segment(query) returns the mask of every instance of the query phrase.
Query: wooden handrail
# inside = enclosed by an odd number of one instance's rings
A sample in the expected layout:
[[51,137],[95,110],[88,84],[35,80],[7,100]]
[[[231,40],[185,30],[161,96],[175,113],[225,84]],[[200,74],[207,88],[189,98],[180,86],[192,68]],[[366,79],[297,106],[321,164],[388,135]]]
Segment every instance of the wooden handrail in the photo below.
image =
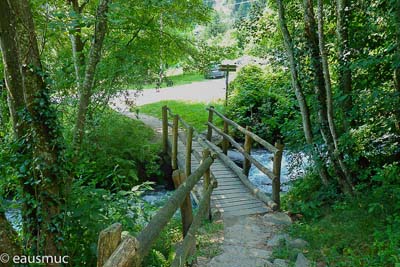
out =
[[212,179],[212,181],[205,192],[201,201],[199,205],[198,211],[183,241],[181,246],[177,250],[176,256],[175,256],[174,260],[171,265],[173,267],[181,267],[185,266],[186,260],[190,253],[191,245],[195,239],[195,235],[203,220],[206,215],[208,215],[208,209],[211,196],[213,190],[217,185],[216,181]]
[[130,236],[125,237],[108,259],[102,267],[119,267],[140,266],[142,260],[148,253],[151,248],[151,246],[156,239],[175,213],[175,212],[183,203],[187,195],[210,167],[214,161],[214,157],[208,156],[200,165],[175,191],[174,193],[166,203],[156,214],[139,234],[137,238]]
[[256,166],[259,170],[265,174],[272,180],[276,179],[276,175],[271,171],[265,167],[258,161],[248,153],[241,147],[239,143],[238,143],[230,136],[221,131],[219,128],[212,124],[213,123],[208,122],[207,124],[214,130],[219,134],[228,140],[243,156]]
[[257,135],[247,130],[238,124],[227,118],[222,114],[216,110],[212,107],[206,109],[209,111],[211,111],[217,115],[223,120],[241,132],[246,135],[249,135],[253,140],[257,142],[264,147],[269,151],[272,153],[274,153],[278,152],[278,149],[271,144],[261,138]]
[[209,141],[203,136],[197,133],[195,133],[196,138],[200,145],[204,147],[209,147],[215,154],[219,159],[223,161],[226,165],[232,169],[232,170],[239,178],[243,183],[250,191],[251,193],[274,210],[278,210],[279,206],[265,193],[251,183],[246,175],[242,172],[241,168],[236,165],[228,156],[219,151],[219,147]]
[[[256,167],[269,178],[272,180],[272,199],[275,203],[274,208],[280,209],[280,178],[282,154],[283,150],[283,145],[277,143],[274,146],[250,131],[248,127],[244,128],[231,120],[219,112],[212,106],[205,109],[209,111],[207,124],[208,128],[206,136],[202,142],[208,147],[212,147],[211,139],[213,130],[223,137],[222,149],[224,154],[227,155],[227,150],[230,142],[244,157],[243,169],[239,172],[239,168],[233,163],[228,161],[228,157],[224,157],[224,161],[239,177],[242,181],[252,192],[256,192],[257,197],[267,203],[267,199],[255,186],[251,184],[247,177],[252,163]],[[251,155],[251,139],[257,142],[269,151],[274,154],[273,159],[273,167],[272,171],[264,166]],[[229,135],[228,125],[232,126],[239,131],[245,134],[245,143],[244,148]],[[213,124],[213,115],[214,113],[224,121],[224,127],[222,131]],[[202,139],[201,135],[197,131],[193,130],[193,133],[197,140]],[[187,126],[190,125],[178,116],[178,121]],[[187,138],[180,137],[184,144],[187,145]],[[166,108],[170,115],[174,115],[170,109]],[[215,153],[217,151],[213,149]]]

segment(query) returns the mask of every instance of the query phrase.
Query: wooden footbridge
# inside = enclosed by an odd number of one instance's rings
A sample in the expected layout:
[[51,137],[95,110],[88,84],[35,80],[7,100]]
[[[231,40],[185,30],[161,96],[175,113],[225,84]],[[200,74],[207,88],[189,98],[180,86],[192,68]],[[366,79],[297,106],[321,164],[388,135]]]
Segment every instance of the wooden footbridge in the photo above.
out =
[[[118,267],[141,266],[141,262],[150,249],[152,244],[180,206],[181,212],[184,239],[176,249],[176,255],[171,266],[185,266],[188,257],[194,253],[196,232],[203,220],[217,214],[224,219],[231,217],[266,213],[271,210],[280,210],[280,176],[283,145],[278,143],[272,145],[250,131],[248,127],[244,128],[226,117],[212,107],[207,108],[209,113],[207,123],[208,129],[206,134],[201,134],[197,132],[177,114],[176,115],[165,105],[162,110],[162,129],[163,149],[164,153],[170,155],[173,171],[173,179],[176,189],[174,193],[167,202],[150,221],[146,227],[135,237],[128,235],[122,235],[122,229],[120,224],[115,224],[100,232],[98,247],[98,267]],[[269,196],[257,188],[249,181],[248,175],[252,164],[272,180],[272,195]],[[251,156],[252,142],[257,142],[273,154],[273,170],[268,169]],[[243,168],[238,167],[227,155],[229,146],[236,148],[244,157]],[[243,148],[229,133],[231,127],[235,132],[244,134],[245,140]],[[222,136],[221,148],[212,142],[213,136]],[[193,217],[191,197],[198,203],[198,211]],[[216,126],[215,119],[220,119],[222,130]]]

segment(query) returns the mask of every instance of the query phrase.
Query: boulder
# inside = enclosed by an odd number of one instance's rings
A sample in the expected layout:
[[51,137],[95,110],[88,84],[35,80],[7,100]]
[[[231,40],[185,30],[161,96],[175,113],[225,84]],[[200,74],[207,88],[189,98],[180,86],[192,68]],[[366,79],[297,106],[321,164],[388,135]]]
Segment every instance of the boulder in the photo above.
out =
[[298,239],[300,238],[289,241],[289,246],[293,248],[302,249],[303,249],[308,246],[308,242],[302,239]]
[[310,263],[308,259],[301,253],[298,253],[297,258],[295,263],[295,267],[310,267]]
[[267,214],[263,216],[263,220],[268,223],[270,223],[278,225],[290,225],[292,222],[291,218],[286,214],[281,212],[276,212],[274,213],[267,213]]

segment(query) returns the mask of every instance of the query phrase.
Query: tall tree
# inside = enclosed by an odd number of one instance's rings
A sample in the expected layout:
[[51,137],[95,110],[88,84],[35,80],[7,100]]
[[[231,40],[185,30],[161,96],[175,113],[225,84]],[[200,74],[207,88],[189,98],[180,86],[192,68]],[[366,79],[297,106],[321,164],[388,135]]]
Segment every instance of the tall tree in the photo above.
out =
[[[350,67],[350,58],[351,54],[349,40],[349,25],[350,5],[349,0],[336,0],[337,24],[336,28],[337,38],[338,55],[339,69],[338,73],[339,79],[339,88],[341,93],[345,99],[343,104],[344,120],[343,120],[345,128],[354,125],[354,122],[352,114],[353,103],[352,96],[352,73]],[[351,120],[348,123],[347,120]]]
[[[59,219],[62,200],[61,188],[65,178],[63,155],[63,148],[60,144],[61,137],[55,114],[50,104],[48,88],[43,78],[43,71],[39,54],[34,24],[29,3],[25,0],[1,0],[0,39],[8,92],[14,95],[23,95],[23,108],[27,113],[21,119],[29,122],[26,133],[29,139],[26,145],[32,148],[31,161],[31,179],[25,182],[34,187],[35,194],[32,199],[25,199],[26,205],[37,211],[35,223],[38,227],[36,252],[45,255],[60,255],[60,232]],[[17,106],[15,102],[9,106]],[[10,78],[15,81],[10,83]],[[17,122],[17,117],[12,119]]]
[[83,82],[79,90],[79,103],[78,112],[75,125],[74,140],[74,145],[77,150],[79,150],[83,139],[87,113],[91,100],[91,95],[92,97],[96,70],[98,63],[100,62],[103,44],[107,31],[107,18],[108,6],[111,0],[101,0],[97,9],[96,22],[95,29],[91,45],[88,61],[86,66],[85,75]]
[[320,131],[328,150],[329,155],[332,161],[333,166],[337,176],[338,181],[343,191],[347,193],[352,193],[351,183],[346,175],[342,170],[335,154],[334,141],[329,127],[327,105],[327,96],[326,92],[323,66],[319,48],[320,42],[317,33],[317,26],[314,13],[312,0],[303,0],[304,9],[305,35],[310,56],[310,60],[313,73],[314,85],[314,89],[317,101],[317,109]]
[[330,132],[333,140],[334,152],[332,156],[336,158],[345,177],[350,186],[351,182],[350,175],[348,168],[344,162],[343,156],[339,147],[336,126],[334,118],[333,102],[332,95],[332,90],[330,72],[328,62],[328,58],[325,45],[324,22],[324,9],[323,0],[318,0],[318,34],[320,54],[324,78],[326,95],[327,115]]
[[[304,133],[306,141],[309,145],[314,145],[313,136],[311,124],[310,113],[309,109],[301,84],[299,80],[297,69],[298,69],[298,64],[295,58],[294,45],[289,31],[287,27],[287,24],[285,16],[285,10],[283,4],[281,0],[277,0],[278,10],[279,25],[282,33],[285,45],[287,55],[289,59],[291,75],[292,86],[295,92],[296,97],[299,104],[300,109],[302,118],[303,128]],[[314,154],[313,158],[317,164],[318,170],[321,180],[325,185],[329,185],[329,175],[327,171],[322,157],[318,155],[318,151],[314,151],[313,154]]]
[[83,10],[89,1],[85,1],[80,5],[78,0],[67,0],[71,7],[73,14],[74,19],[72,33],[71,32],[70,37],[72,48],[73,58],[75,71],[76,81],[77,87],[80,88],[82,80],[82,68],[84,68],[85,59],[84,50],[84,46],[85,44],[82,37],[81,18]]

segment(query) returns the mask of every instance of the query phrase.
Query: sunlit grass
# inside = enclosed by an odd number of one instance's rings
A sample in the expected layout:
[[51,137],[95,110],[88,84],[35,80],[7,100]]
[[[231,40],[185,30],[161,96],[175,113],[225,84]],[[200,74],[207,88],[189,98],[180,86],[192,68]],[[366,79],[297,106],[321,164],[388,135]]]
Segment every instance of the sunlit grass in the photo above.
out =
[[[138,107],[139,113],[143,113],[162,119],[162,106],[166,105],[171,109],[173,113],[181,116],[188,124],[192,126],[198,131],[203,131],[207,128],[206,125],[208,118],[208,111],[205,109],[209,106],[214,106],[218,110],[222,112],[224,108],[222,102],[218,102],[209,104],[199,102],[181,101],[172,100],[168,101],[162,101],[155,103],[145,105]],[[220,125],[220,121],[216,118],[217,125]]]

